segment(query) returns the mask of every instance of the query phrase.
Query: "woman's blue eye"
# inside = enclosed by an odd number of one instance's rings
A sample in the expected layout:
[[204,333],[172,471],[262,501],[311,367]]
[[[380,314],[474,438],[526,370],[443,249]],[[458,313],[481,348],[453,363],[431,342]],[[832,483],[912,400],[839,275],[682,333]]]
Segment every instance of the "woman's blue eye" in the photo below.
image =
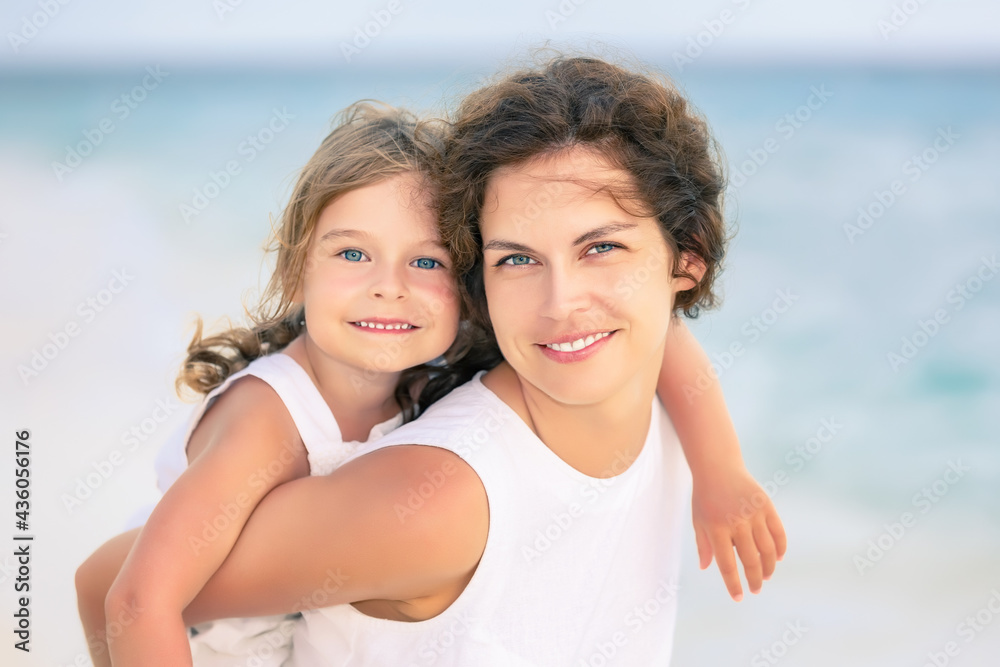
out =
[[598,254],[605,253],[618,246],[614,244],[608,243],[604,243],[600,244],[597,244],[590,249]]
[[431,258],[422,258],[415,260],[414,264],[417,268],[426,269],[433,269],[442,264],[439,261]]
[[532,262],[531,258],[525,255],[512,255],[501,262],[505,264],[516,265],[526,265]]
[[364,254],[358,250],[351,249],[343,251],[341,254],[346,260],[353,262],[359,262],[363,260]]

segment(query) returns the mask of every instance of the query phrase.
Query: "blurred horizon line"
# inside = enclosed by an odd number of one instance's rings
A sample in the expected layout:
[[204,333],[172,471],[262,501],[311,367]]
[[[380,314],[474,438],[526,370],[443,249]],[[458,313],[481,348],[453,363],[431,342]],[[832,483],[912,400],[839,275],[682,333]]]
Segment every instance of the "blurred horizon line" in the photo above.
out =
[[249,69],[280,70],[383,71],[454,67],[458,64],[461,69],[508,66],[537,61],[537,54],[592,55],[626,63],[656,63],[673,72],[701,69],[764,67],[771,69],[798,69],[809,67],[892,69],[1000,69],[1000,42],[971,39],[964,44],[852,44],[852,48],[821,43],[761,45],[757,43],[719,41],[702,46],[673,35],[656,40],[646,38],[628,39],[598,34],[557,40],[527,34],[506,40],[457,41],[453,36],[441,40],[405,38],[388,41],[374,39],[359,49],[345,39],[309,40],[292,45],[274,41],[265,47],[229,44],[224,50],[200,45],[182,52],[161,43],[142,50],[120,46],[84,52],[70,44],[48,51],[31,49],[35,44],[27,43],[20,51],[0,50],[0,73],[19,71],[124,69],[157,64],[187,69],[200,68],[220,70]]
[[[452,68],[458,70],[492,69],[497,71],[518,66],[530,60],[524,56],[467,57],[457,67],[454,58],[439,57],[371,58],[362,63],[345,63],[336,57],[307,59],[235,58],[196,58],[172,55],[156,58],[152,54],[147,58],[44,59],[18,63],[0,60],[0,77],[68,74],[73,75],[102,74],[133,71],[149,66],[171,67],[186,72],[224,73],[279,72],[343,74],[384,74],[393,70],[401,72]],[[672,75],[760,69],[778,72],[791,72],[807,70],[854,70],[878,72],[907,72],[962,71],[1000,74],[1000,52],[991,58],[971,57],[890,59],[878,58],[813,56],[809,57],[771,54],[754,56],[708,57],[677,67],[672,53],[648,54],[636,51],[629,55],[630,60],[656,65]]]

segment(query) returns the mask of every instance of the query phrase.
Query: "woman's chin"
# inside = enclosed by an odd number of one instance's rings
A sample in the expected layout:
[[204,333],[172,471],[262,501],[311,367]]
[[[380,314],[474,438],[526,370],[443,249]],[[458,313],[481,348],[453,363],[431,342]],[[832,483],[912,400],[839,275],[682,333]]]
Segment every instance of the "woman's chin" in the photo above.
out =
[[620,389],[626,378],[621,372],[610,373],[594,364],[592,367],[559,368],[555,370],[542,368],[534,369],[533,373],[521,375],[547,398],[559,404],[570,406],[597,406],[611,399]]

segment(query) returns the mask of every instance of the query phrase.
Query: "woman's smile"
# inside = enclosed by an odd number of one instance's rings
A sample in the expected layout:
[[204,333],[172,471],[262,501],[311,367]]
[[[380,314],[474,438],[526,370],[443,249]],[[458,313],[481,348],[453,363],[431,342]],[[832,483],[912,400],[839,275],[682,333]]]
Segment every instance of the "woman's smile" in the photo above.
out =
[[558,339],[559,342],[552,342],[538,345],[543,354],[549,359],[562,363],[570,363],[582,361],[589,358],[603,349],[609,343],[611,338],[618,330],[577,335],[563,336]]

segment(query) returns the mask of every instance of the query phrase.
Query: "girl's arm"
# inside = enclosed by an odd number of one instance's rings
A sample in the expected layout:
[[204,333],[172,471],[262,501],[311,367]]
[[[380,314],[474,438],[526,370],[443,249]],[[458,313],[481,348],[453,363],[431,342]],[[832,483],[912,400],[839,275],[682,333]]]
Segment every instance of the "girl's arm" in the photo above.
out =
[[[106,632],[108,624],[105,615],[105,602],[109,591],[140,530],[134,529],[114,538],[94,552],[77,570],[75,579],[78,601],[78,608],[92,662],[94,667],[111,667],[111,660],[108,652]],[[131,619],[126,617],[111,620],[119,625],[112,626],[113,632],[117,632],[117,627],[123,623],[128,623]]]
[[111,658],[116,666],[149,664],[153,655],[160,664],[191,665],[191,655],[182,611],[229,554],[248,518],[261,499],[275,486],[308,474],[306,453],[289,414],[271,387],[256,377],[241,378],[215,401],[193,433],[188,449],[201,452],[165,494],[142,529],[108,595],[105,606],[107,620],[128,616],[129,622],[107,632]]
[[701,569],[708,568],[714,555],[730,595],[737,601],[742,599],[742,589],[733,547],[740,557],[751,593],[759,593],[763,580],[771,577],[777,560],[783,558],[786,548],[786,538],[782,523],[768,495],[746,470],[735,429],[730,418],[720,384],[703,349],[680,318],[674,318],[669,329],[657,391],[673,422],[693,476],[693,517]]

